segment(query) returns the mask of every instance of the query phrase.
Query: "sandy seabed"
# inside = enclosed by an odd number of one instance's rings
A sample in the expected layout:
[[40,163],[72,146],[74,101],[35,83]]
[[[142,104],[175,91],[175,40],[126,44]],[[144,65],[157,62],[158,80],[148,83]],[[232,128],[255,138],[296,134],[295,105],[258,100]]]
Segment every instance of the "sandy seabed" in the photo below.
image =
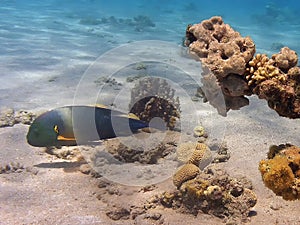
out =
[[[16,169],[7,170],[0,175],[0,215],[1,219],[0,224],[184,224],[222,224],[223,220],[200,212],[197,217],[189,214],[183,214],[167,208],[155,208],[146,212],[144,217],[136,217],[136,219],[122,219],[112,220],[107,215],[108,210],[119,210],[118,207],[138,206],[147,199],[156,194],[166,190],[174,189],[171,178],[153,186],[146,191],[141,191],[143,187],[136,187],[120,185],[112,182],[105,184],[105,191],[103,191],[103,185],[99,184],[99,179],[90,175],[86,175],[79,171],[80,163],[47,154],[43,148],[32,147],[26,143],[26,135],[29,125],[17,124],[12,127],[0,128],[0,166],[15,164]],[[273,144],[289,143],[300,145],[298,134],[300,129],[298,121],[279,117],[276,113],[269,109],[264,101],[251,97],[251,105],[238,111],[230,111],[227,117],[223,117],[213,114],[215,118],[207,118],[210,133],[222,131],[222,136],[217,137],[218,141],[226,142],[231,156],[229,160],[219,165],[232,176],[245,176],[252,181],[258,200],[249,218],[249,224],[300,224],[298,210],[300,205],[299,201],[285,201],[280,197],[276,196],[264,186],[258,168],[258,162],[265,158],[269,146]],[[194,104],[202,105],[204,103],[196,102]],[[208,109],[213,112],[215,108]],[[47,88],[50,94],[51,88]]]

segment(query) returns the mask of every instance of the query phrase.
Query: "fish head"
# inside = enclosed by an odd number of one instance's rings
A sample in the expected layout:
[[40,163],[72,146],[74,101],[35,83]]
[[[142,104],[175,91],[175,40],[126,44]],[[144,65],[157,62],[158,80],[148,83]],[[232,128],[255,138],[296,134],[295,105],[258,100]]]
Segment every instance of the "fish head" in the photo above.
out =
[[35,119],[29,128],[27,135],[27,142],[31,145],[36,147],[40,147],[55,146],[58,144],[58,130],[57,125],[59,122],[51,110],[41,115]]

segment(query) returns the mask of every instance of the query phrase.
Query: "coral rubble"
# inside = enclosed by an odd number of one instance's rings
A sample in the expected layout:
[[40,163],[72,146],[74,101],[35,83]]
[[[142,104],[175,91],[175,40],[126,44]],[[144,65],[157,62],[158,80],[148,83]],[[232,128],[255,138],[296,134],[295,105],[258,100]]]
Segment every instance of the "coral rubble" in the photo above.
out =
[[19,123],[29,125],[32,123],[36,116],[34,113],[23,110],[16,111],[12,108],[2,107],[0,110],[0,127],[12,126]]
[[265,54],[257,54],[254,58],[255,50],[255,45],[250,37],[243,37],[236,31],[232,29],[229,25],[224,23],[221,17],[215,16],[198,24],[192,25],[188,25],[186,32],[185,46],[188,46],[190,54],[198,59],[202,62],[203,70],[202,76],[203,89],[206,99],[218,110],[219,114],[226,116],[227,111],[231,109],[238,109],[249,104],[249,100],[244,96],[255,94],[260,98],[267,100],[269,107],[275,110],[281,116],[292,118],[300,118],[300,68],[297,67],[298,59],[296,52],[287,47],[283,47],[278,54],[273,54],[270,60]]
[[300,199],[300,148],[296,146],[288,144],[284,144],[277,146],[274,145],[270,147],[267,160],[261,160],[259,164],[259,169],[261,173],[264,182],[266,186],[270,189],[277,195],[282,196],[286,200],[293,200]]
[[167,82],[167,81],[159,78],[151,77],[147,77],[140,79],[131,92],[131,101],[129,105],[130,113],[134,114],[144,121],[149,122],[156,117],[163,119],[169,129],[174,129],[177,119],[180,118],[180,106],[178,97],[175,99],[175,91]]

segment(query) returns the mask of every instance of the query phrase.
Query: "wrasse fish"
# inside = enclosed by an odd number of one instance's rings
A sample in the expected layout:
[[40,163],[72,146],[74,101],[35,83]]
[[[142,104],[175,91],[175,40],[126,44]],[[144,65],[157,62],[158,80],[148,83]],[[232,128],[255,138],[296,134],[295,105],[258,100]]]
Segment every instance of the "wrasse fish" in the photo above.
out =
[[51,110],[42,114],[35,119],[29,128],[27,136],[27,141],[30,145],[38,147],[57,146],[67,146],[93,142],[105,139],[121,136],[128,136],[143,128],[149,127],[148,123],[140,120],[136,117],[128,115],[119,111],[97,106],[66,106]]

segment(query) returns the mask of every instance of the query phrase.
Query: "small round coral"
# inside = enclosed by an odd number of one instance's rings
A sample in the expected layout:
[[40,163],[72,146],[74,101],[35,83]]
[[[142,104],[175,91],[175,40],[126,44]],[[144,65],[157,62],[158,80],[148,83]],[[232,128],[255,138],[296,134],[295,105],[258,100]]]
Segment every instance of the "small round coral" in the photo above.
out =
[[200,137],[204,135],[205,134],[205,130],[204,127],[203,127],[199,125],[197,126],[193,129],[194,135],[196,137]]
[[209,148],[206,144],[202,143],[197,143],[196,147],[191,156],[188,162],[193,164],[197,166],[202,170],[212,162],[212,156],[211,152]]
[[189,164],[191,163],[183,165],[181,168],[180,167],[177,171],[173,176],[173,184],[178,188],[185,182],[194,178],[198,175],[200,171],[198,167],[193,164]]
[[208,165],[210,164],[212,160],[212,156],[211,152],[209,148],[206,144],[202,143],[194,142],[188,142],[180,144],[177,148],[177,156],[178,160],[184,163],[190,163],[195,165],[201,169],[202,170]]

